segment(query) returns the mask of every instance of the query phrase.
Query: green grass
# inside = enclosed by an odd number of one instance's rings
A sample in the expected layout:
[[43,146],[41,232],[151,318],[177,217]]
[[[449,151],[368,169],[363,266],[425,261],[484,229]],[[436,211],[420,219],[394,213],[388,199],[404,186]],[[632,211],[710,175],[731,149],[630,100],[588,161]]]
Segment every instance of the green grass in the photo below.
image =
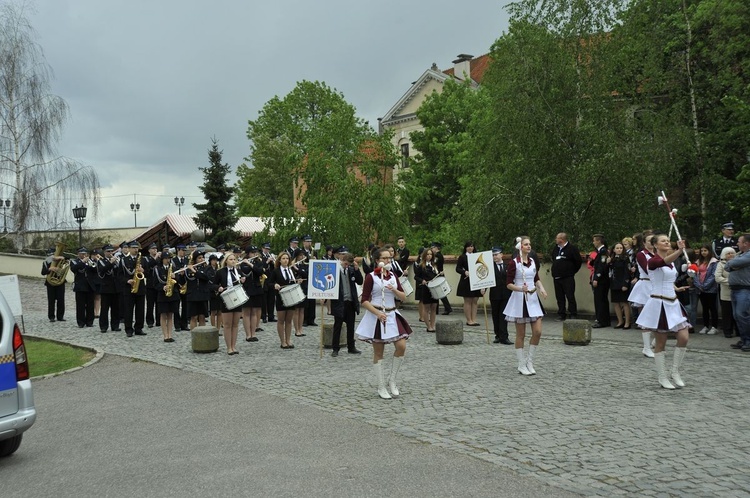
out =
[[25,337],[24,340],[29,361],[31,376],[35,377],[59,372],[80,366],[86,363],[94,357],[95,353],[88,350],[38,338]]

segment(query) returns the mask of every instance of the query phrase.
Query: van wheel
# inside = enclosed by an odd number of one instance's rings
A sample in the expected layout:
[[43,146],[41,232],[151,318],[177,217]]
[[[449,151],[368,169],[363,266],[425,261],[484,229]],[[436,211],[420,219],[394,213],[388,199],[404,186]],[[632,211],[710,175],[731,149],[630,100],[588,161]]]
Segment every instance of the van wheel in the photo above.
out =
[[22,434],[6,440],[0,441],[0,457],[5,457],[10,455],[14,453],[20,446],[22,439]]

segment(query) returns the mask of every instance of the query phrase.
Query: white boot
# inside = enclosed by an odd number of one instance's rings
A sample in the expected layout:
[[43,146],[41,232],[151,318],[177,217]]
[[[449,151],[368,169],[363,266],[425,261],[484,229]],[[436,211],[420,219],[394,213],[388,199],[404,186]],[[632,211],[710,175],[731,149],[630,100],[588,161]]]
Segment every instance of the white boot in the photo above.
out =
[[642,332],[643,347],[642,352],[645,357],[653,358],[654,354],[652,349],[651,338],[651,332],[649,331]]
[[394,398],[400,395],[399,391],[396,384],[396,377],[403,361],[403,357],[399,357],[393,356],[392,368],[389,380],[389,388],[391,393]]
[[523,348],[518,348],[515,350],[518,361],[518,370],[520,374],[527,376],[532,375],[530,371],[528,370],[527,366],[527,362],[525,357]]
[[530,345],[529,348],[526,360],[526,366],[531,375],[536,375],[536,372],[533,366],[533,357],[535,352],[536,346],[534,345]]
[[671,384],[667,377],[665,363],[665,352],[654,353],[655,364],[659,382],[661,386],[666,389],[675,389],[675,386]]
[[378,383],[378,393],[381,398],[386,399],[391,399],[391,396],[386,389],[382,363],[383,360],[379,360],[378,362],[374,363],[374,370],[376,378],[376,382]]
[[681,378],[679,373],[679,369],[684,358],[686,351],[686,347],[676,347],[674,353],[673,362],[671,372],[671,376],[675,386],[679,388],[685,387],[685,384]]

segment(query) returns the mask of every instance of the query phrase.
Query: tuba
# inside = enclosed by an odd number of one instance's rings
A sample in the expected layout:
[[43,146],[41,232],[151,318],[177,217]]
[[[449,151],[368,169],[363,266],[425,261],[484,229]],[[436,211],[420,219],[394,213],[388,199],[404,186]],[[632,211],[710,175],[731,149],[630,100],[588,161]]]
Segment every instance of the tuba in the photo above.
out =
[[133,275],[133,283],[131,289],[131,294],[137,294],[138,292],[141,281],[144,280],[145,276],[143,272],[138,270],[138,269],[141,264],[141,260],[142,256],[139,252],[136,262],[135,267],[135,271]]
[[71,263],[66,259],[56,263],[53,257],[57,257],[61,256],[66,246],[60,241],[56,242],[56,247],[54,255],[50,262],[49,272],[46,277],[46,282],[51,286],[58,286],[63,285],[66,281],[66,277]]

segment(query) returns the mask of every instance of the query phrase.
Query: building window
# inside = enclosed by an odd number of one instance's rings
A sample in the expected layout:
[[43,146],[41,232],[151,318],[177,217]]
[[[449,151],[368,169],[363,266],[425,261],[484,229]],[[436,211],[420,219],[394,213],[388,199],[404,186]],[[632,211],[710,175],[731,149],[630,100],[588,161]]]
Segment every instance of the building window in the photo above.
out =
[[401,162],[402,168],[408,168],[409,166],[409,143],[403,143],[400,147],[401,151],[401,155],[402,157]]

